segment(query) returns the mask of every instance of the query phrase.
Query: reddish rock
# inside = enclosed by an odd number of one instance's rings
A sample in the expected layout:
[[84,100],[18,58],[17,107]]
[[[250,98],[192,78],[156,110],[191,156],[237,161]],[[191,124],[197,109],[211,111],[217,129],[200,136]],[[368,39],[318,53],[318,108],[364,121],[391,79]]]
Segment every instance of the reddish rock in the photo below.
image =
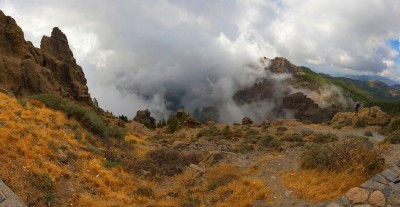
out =
[[92,100],[89,95],[85,77],[82,68],[77,64],[69,47],[67,38],[58,27],[54,28],[51,37],[44,36],[41,42],[41,48],[35,48],[31,42],[25,41],[23,32],[12,17],[6,16],[0,10],[0,87],[10,92],[18,97],[23,97],[43,93],[47,93],[56,94],[65,98],[90,105],[92,104]]
[[366,202],[369,196],[369,194],[368,190],[362,188],[356,187],[351,189],[346,193],[347,198],[354,204]]
[[296,119],[301,120],[307,120],[313,123],[319,123],[329,121],[333,118],[335,114],[338,110],[336,106],[330,106],[332,107],[322,109],[310,98],[300,92],[299,92],[283,97],[283,106],[286,108],[291,109]]
[[386,198],[385,197],[382,193],[383,192],[378,191],[374,191],[371,195],[369,199],[369,203],[371,204],[379,207],[384,206],[386,202]]

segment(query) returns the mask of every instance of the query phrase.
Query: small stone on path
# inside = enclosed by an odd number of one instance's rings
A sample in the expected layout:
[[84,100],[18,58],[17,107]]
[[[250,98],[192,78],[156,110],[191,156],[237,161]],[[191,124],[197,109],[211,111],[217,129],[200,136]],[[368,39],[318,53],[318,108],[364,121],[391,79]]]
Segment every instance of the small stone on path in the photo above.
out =
[[384,206],[386,202],[386,198],[385,197],[382,193],[383,192],[378,191],[374,191],[370,196],[369,201],[370,204],[380,207]]
[[369,194],[368,190],[362,188],[356,187],[351,189],[346,193],[346,195],[351,202],[355,204],[360,203],[362,203],[368,200]]

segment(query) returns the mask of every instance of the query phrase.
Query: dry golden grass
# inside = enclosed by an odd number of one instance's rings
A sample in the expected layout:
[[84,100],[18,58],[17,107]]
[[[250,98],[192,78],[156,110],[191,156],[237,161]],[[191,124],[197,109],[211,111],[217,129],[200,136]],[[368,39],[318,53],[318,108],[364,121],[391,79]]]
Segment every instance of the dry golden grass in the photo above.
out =
[[[78,140],[75,127],[79,125],[72,119],[68,119],[64,113],[48,109],[40,101],[30,100],[23,108],[15,99],[0,93],[0,131],[0,161],[1,165],[0,176],[21,198],[29,206],[65,206],[71,204],[75,206],[142,206],[150,201],[148,199],[134,194],[136,188],[135,177],[121,167],[107,168],[103,166],[104,157],[101,152],[101,148],[97,148],[98,153],[93,152],[95,146],[102,146],[98,143],[94,143],[91,150],[88,144],[89,142],[86,130],[80,128],[81,134]],[[65,183],[71,183],[71,189],[66,190]]]
[[228,207],[232,206],[245,207],[249,206],[256,200],[263,200],[267,203],[272,202],[266,198],[270,191],[260,179],[248,177],[255,172],[251,169],[243,169],[236,165],[222,164],[208,169],[204,175],[205,181],[198,180],[198,173],[194,170],[188,170],[181,174],[175,177],[172,192],[177,192],[179,199],[175,200],[175,202],[170,201],[173,205],[171,206],[179,206],[183,205],[196,206],[209,206]]
[[350,189],[354,187],[358,186],[364,182],[368,179],[364,175],[354,172],[353,173],[345,172],[322,171],[316,170],[302,170],[298,172],[281,172],[282,181],[283,185],[289,187],[298,198],[304,199],[311,202],[319,202],[329,200],[333,200],[338,198],[346,193]]

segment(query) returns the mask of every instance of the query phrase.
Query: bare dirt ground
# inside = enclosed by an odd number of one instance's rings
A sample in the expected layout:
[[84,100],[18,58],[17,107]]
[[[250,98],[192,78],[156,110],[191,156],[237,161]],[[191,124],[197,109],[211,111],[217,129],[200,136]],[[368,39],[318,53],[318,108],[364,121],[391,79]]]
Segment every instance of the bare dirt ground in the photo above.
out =
[[[293,192],[282,184],[280,173],[286,171],[295,171],[299,170],[299,165],[298,160],[302,151],[302,147],[291,146],[285,148],[282,152],[278,152],[269,150],[253,150],[248,152],[242,153],[227,152],[221,162],[239,166],[244,169],[254,169],[255,173],[249,175],[263,181],[265,185],[271,192],[267,200],[272,201],[272,204],[264,201],[255,201],[252,206],[254,207],[277,206],[315,207],[324,206],[332,201],[328,201],[321,203],[313,203],[297,198]],[[350,127],[344,127],[340,129],[335,129],[329,126],[325,125],[312,124],[308,125],[293,121],[289,121],[283,124],[289,131],[296,132],[300,132],[306,130],[310,130],[316,133],[332,133],[337,135],[341,140],[349,136],[364,136],[364,131],[369,131],[373,132],[373,136],[369,137],[371,141],[377,144],[382,141],[386,137],[378,133],[379,127],[354,128]],[[178,132],[174,135],[174,140],[184,143],[188,145],[193,145],[193,141],[200,143],[204,145],[203,152],[219,150],[221,144],[232,144],[224,140],[220,142],[212,143],[202,140],[195,139],[196,134],[200,129],[186,129]],[[400,145],[390,145],[388,152],[384,156],[388,166],[397,162],[400,158]],[[167,190],[174,182],[168,181],[159,186]],[[157,133],[153,131],[147,131],[141,127],[140,132],[151,136]],[[153,143],[151,148],[161,146]],[[275,127],[273,126],[270,130],[274,131]],[[230,127],[234,129],[241,126]],[[139,129],[136,125],[135,130]],[[224,127],[221,124],[220,128]]]

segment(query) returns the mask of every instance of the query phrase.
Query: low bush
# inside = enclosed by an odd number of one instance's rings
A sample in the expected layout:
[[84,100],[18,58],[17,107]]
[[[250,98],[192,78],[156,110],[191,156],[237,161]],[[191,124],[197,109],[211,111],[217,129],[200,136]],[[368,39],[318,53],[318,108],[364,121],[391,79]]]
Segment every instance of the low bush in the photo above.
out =
[[134,164],[133,169],[136,173],[140,173],[142,170],[149,171],[153,177],[169,176],[173,176],[180,173],[190,164],[197,164],[202,158],[201,154],[195,153],[186,154],[181,152],[177,150],[169,149],[158,149],[149,152],[144,160],[139,160]]
[[235,152],[242,153],[250,151],[254,149],[254,147],[250,144],[246,142],[241,142],[241,143],[237,145],[235,149],[233,151]]
[[282,141],[279,140],[274,138],[274,137],[270,135],[265,135],[267,136],[263,136],[260,141],[261,145],[265,147],[274,149],[278,150],[281,149],[282,145],[283,145]]
[[293,134],[285,136],[281,139],[284,141],[293,142],[304,142],[303,137],[298,133],[293,133]]
[[279,126],[278,128],[277,126],[277,132],[284,132],[288,130],[286,127]]
[[369,131],[365,131],[364,134],[364,136],[368,136],[369,137],[373,136],[373,132]]
[[316,135],[312,141],[312,142],[317,143],[326,143],[333,142],[338,140],[338,136],[332,133],[320,133]]
[[398,118],[393,121],[387,126],[383,128],[382,127],[381,133],[385,135],[387,135],[399,129],[400,129],[400,118]]
[[112,137],[121,139],[125,137],[126,131],[119,127],[110,124],[100,115],[93,109],[85,106],[79,105],[69,100],[64,99],[59,96],[51,94],[40,94],[30,97],[33,99],[43,102],[47,106],[53,109],[62,111],[66,113],[68,117],[72,117],[79,121],[81,125],[87,129],[94,134],[98,135],[102,138]]
[[154,193],[153,189],[149,187],[140,187],[136,190],[136,194],[142,196],[150,198],[153,198],[155,194]]
[[396,130],[398,131],[395,131],[389,134],[384,140],[386,142],[388,142],[392,144],[399,144],[400,142],[400,130]]
[[197,134],[197,136],[198,138],[203,136],[208,137],[212,137],[220,135],[222,135],[222,133],[217,127],[213,126],[200,130]]
[[369,176],[382,169],[384,166],[383,149],[374,146],[373,143],[367,140],[357,139],[347,139],[340,142],[325,144],[314,144],[306,145],[305,149],[302,154],[300,160],[301,167],[304,169],[314,169],[336,171],[342,172],[347,171],[352,172],[357,171]]
[[310,129],[303,129],[305,130],[301,130],[300,134],[304,137],[306,137],[314,134],[314,131]]

